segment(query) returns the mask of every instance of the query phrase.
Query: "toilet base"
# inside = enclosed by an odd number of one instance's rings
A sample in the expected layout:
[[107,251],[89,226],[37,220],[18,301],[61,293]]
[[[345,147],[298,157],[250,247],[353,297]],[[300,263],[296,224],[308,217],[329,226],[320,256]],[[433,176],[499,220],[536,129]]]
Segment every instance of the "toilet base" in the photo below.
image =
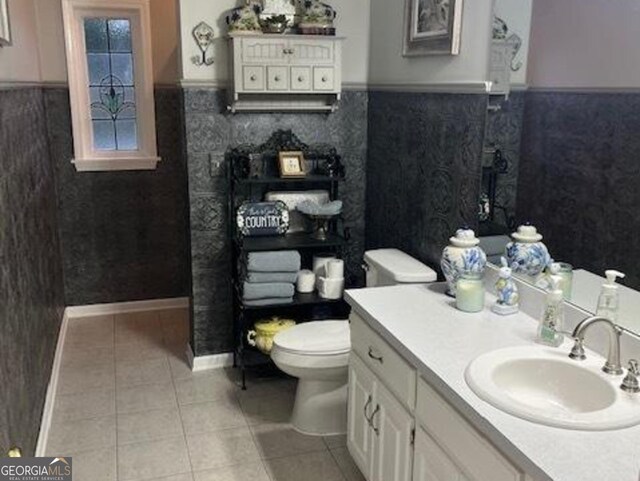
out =
[[299,379],[291,422],[295,430],[308,435],[330,435],[345,434],[347,430],[347,384],[345,379],[338,381],[305,380]]

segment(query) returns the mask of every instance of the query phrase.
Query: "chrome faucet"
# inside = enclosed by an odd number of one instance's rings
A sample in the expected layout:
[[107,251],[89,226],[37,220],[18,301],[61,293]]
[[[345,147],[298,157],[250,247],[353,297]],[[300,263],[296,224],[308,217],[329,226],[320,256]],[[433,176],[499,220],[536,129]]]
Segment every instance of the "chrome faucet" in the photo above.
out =
[[602,369],[606,373],[613,375],[619,375],[623,374],[620,357],[620,337],[623,331],[610,320],[603,317],[594,316],[586,319],[579,323],[574,330],[572,336],[576,340],[569,357],[576,360],[582,360],[586,359],[583,343],[586,332],[591,326],[599,324],[607,327],[609,334],[609,347],[606,361]]

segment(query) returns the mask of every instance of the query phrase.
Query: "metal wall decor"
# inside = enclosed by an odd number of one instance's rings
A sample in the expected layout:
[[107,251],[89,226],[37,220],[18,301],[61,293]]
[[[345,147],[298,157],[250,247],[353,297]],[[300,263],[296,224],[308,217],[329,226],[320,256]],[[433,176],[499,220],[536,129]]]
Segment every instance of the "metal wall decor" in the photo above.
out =
[[8,4],[8,0],[0,0],[0,47],[5,46],[11,45],[11,37],[9,21]]
[[405,26],[403,52],[403,56],[444,55],[458,55],[460,50],[460,43],[462,19],[463,0],[406,0],[405,15]]
[[238,209],[236,219],[238,231],[241,235],[246,237],[283,235],[289,230],[289,212],[286,205],[281,201],[275,201],[273,202],[260,202],[256,203],[248,202],[243,203]]
[[214,30],[210,25],[203,21],[202,21],[193,29],[192,33],[198,47],[200,49],[201,55],[195,55],[191,57],[192,63],[197,66],[211,66],[214,62],[213,57],[208,57],[207,52],[209,48],[213,43],[214,39]]

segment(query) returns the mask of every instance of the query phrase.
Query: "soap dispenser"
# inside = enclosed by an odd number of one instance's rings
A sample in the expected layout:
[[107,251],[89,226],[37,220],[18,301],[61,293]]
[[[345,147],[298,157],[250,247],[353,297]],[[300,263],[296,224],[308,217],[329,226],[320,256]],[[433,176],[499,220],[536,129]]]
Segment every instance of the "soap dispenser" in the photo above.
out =
[[551,285],[548,291],[545,304],[537,334],[537,342],[554,347],[558,347],[563,341],[564,337],[561,331],[563,327],[564,319],[564,298],[562,289],[560,288],[561,276],[553,275],[548,279]]
[[608,319],[615,323],[617,322],[619,301],[618,286],[616,282],[618,278],[624,278],[625,274],[615,270],[607,270],[605,273],[607,280],[603,285],[598,301],[596,312],[597,316],[603,317]]

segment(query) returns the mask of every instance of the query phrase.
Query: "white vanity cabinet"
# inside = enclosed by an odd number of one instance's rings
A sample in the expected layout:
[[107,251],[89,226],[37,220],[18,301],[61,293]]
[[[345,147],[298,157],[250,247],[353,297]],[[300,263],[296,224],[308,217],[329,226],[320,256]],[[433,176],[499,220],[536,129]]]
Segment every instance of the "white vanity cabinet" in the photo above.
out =
[[231,35],[229,39],[230,47],[230,70],[232,77],[229,91],[230,101],[229,109],[233,112],[240,110],[265,111],[319,110],[331,111],[336,109],[341,93],[341,56],[342,38],[325,36],[287,35]]
[[352,312],[351,319],[352,352],[349,369],[348,426],[347,442],[350,453],[368,481],[525,481],[525,474],[504,456],[425,381],[418,377],[416,368],[410,364],[356,314]]

